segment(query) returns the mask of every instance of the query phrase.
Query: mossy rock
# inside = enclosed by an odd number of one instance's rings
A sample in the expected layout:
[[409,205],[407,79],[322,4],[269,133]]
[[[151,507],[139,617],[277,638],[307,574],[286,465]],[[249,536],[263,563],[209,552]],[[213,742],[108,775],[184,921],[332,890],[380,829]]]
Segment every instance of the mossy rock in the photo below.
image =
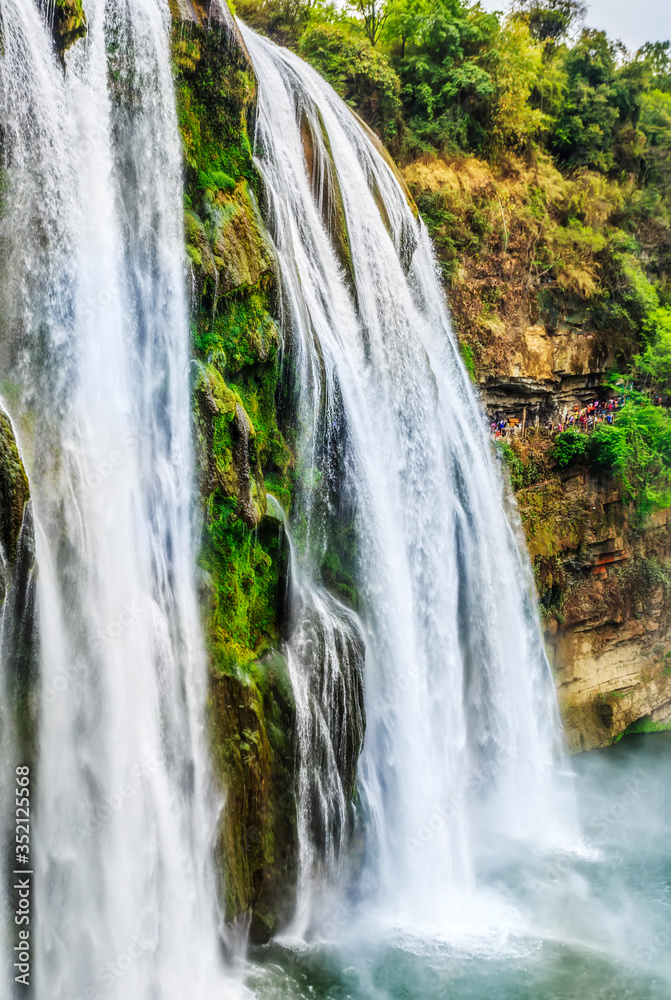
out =
[[201,600],[210,667],[209,723],[215,767],[227,803],[221,818],[219,849],[220,893],[229,922],[249,923],[252,941],[266,941],[292,914],[297,852],[294,788],[294,705],[285,662],[274,651],[280,643],[286,618],[288,550],[282,521],[267,515],[266,482],[289,507],[294,461],[279,422],[282,369],[279,329],[274,319],[275,266],[257,205],[262,193],[249,138],[249,124],[255,116],[256,82],[243,42],[225,19],[205,20],[201,4],[171,0],[178,114],[185,158],[185,235],[192,276],[193,391],[202,521]]
[[57,50],[62,59],[67,50],[80,38],[87,35],[87,23],[82,0],[55,0],[53,27],[54,38]]
[[220,204],[229,210],[222,217],[213,237],[215,260],[219,276],[219,293],[225,295],[244,286],[257,287],[264,276],[272,270],[273,262],[269,245],[262,232],[257,219],[247,182],[243,179],[236,187],[232,195],[221,195]]
[[229,28],[233,28],[234,22],[225,0],[185,0],[168,0],[168,4],[173,20],[178,23],[191,24],[206,28],[214,26],[225,25]]
[[6,700],[14,721],[17,749],[21,763],[33,764],[36,758],[37,704],[39,677],[38,637],[36,626],[36,569],[34,536],[28,480],[18,450],[9,418],[0,411],[0,537],[3,553],[0,593],[3,616],[3,647],[6,677]]
[[9,564],[13,565],[16,559],[18,538],[23,521],[25,506],[29,499],[29,483],[18,450],[9,418],[5,414],[0,412],[0,539],[5,557]]
[[227,807],[222,817],[219,846],[227,917],[230,921],[249,920],[251,941],[263,944],[290,919],[294,908],[297,844],[297,831],[293,773],[295,705],[286,662],[276,651],[269,651],[262,659],[254,663],[248,673],[213,673],[209,701],[215,768],[227,797]]

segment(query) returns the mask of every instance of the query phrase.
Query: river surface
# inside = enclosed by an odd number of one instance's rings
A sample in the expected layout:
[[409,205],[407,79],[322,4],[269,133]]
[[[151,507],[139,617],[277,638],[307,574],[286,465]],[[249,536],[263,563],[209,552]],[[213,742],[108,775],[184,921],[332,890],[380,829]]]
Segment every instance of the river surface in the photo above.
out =
[[337,1000],[415,1000],[433,998],[456,1000],[665,1000],[671,993],[671,792],[671,733],[629,737],[614,748],[582,755],[571,760],[584,840],[582,850],[540,858],[532,854],[493,870],[481,898],[480,933],[472,924],[472,913],[459,920],[462,903],[456,899],[453,934],[432,934],[429,928],[411,931],[379,914],[362,912],[339,922],[337,907],[330,927],[331,941],[315,940],[308,945],[272,945],[249,955],[254,967],[248,983],[262,1000],[301,998]]

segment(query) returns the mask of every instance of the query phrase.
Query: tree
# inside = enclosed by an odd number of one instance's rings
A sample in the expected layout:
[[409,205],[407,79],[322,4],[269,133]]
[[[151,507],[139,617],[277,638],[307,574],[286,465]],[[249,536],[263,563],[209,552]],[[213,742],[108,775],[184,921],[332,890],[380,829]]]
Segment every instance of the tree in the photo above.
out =
[[583,22],[587,12],[587,6],[579,0],[517,0],[514,9],[518,16],[527,23],[533,37],[544,44],[547,52],[551,52],[558,44],[568,36],[572,29]]
[[619,46],[609,40],[605,32],[585,29],[576,44],[566,52],[563,61],[567,75],[568,95],[560,111],[552,139],[552,147],[567,166],[584,166],[607,172],[616,164],[628,168],[640,158],[644,145],[644,138],[638,127],[643,93],[650,77],[644,63],[629,62],[618,68]]
[[342,26],[325,24],[314,24],[305,31],[301,40],[300,54],[318,70],[331,84],[341,97],[354,106],[369,125],[378,131],[384,140],[389,143],[396,138],[400,122],[401,103],[399,98],[400,82],[390,63],[382,53],[372,47],[368,40]]
[[660,90],[653,90],[643,94],[639,126],[646,140],[643,158],[645,183],[655,185],[657,197],[664,199],[671,199],[671,94]]
[[642,378],[646,384],[650,384],[656,389],[668,394],[671,390],[671,308],[660,307],[649,314],[648,320],[646,324],[650,334],[650,340],[644,352],[636,358],[633,370],[635,377]]
[[379,39],[385,23],[389,15],[389,9],[387,0],[351,0],[350,7],[362,18],[364,32],[370,43],[374,47]]
[[543,47],[532,38],[528,25],[516,18],[510,18],[501,29],[498,36],[483,61],[494,82],[488,144],[491,149],[499,149],[523,146],[532,138],[547,121],[546,116],[530,104],[530,95],[539,78],[542,62]]
[[296,42],[308,25],[320,12],[323,5],[322,0],[236,0],[236,12],[244,21],[257,30],[270,35],[283,44]]
[[660,90],[671,93],[671,41],[648,42],[639,49],[636,56],[637,60],[645,62],[650,68],[653,78],[653,85]]
[[478,3],[472,7],[464,0],[434,0],[409,6],[409,0],[403,0],[407,33],[401,56],[393,60],[403,86],[402,95],[405,110],[417,149],[437,148],[445,151],[456,148],[482,149],[486,143],[489,106],[494,90],[494,84],[490,73],[482,61],[499,30],[498,15],[484,12]]
[[392,48],[396,48],[401,59],[406,57],[406,49],[409,44],[418,44],[422,30],[430,15],[431,9],[431,0],[390,0],[387,12],[388,16],[384,29],[384,36],[386,41]]

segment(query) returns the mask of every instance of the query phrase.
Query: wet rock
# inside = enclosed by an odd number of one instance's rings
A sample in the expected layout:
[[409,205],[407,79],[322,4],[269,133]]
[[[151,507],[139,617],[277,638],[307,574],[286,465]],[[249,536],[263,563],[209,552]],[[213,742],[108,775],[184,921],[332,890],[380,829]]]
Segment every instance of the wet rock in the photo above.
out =
[[82,0],[55,0],[55,5],[53,17],[53,31],[55,44],[59,54],[62,60],[66,51],[80,38],[84,37],[87,33],[87,23]]

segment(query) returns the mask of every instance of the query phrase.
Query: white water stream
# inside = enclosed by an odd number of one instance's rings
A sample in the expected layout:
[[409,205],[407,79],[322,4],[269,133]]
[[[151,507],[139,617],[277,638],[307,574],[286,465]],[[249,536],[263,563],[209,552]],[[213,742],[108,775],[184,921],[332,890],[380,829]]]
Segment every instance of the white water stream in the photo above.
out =
[[[551,674],[544,651],[528,566],[504,511],[502,483],[489,446],[483,415],[458,354],[429,239],[380,149],[326,82],[300,59],[241,26],[259,81],[258,160],[267,194],[266,216],[280,263],[285,338],[294,374],[294,408],[299,432],[299,488],[292,519],[296,539],[294,624],[288,650],[298,701],[299,724],[301,876],[296,931],[300,936],[324,916],[324,888],[347,885],[343,849],[353,837],[357,847],[356,894],[373,899],[386,920],[410,927],[479,934],[498,919],[495,899],[476,889],[493,857],[575,843],[570,801],[557,782],[559,735]],[[342,528],[350,517],[356,525],[355,557],[350,559],[365,649],[365,743],[358,771],[358,812],[347,838],[342,720],[356,719],[362,656],[356,657],[356,625],[320,586],[331,548],[348,559]]]
[[188,334],[182,220],[182,166],[170,61],[168,4],[157,0],[85,0],[89,34],[69,51],[65,74],[53,52],[50,29],[33,0],[0,0],[0,132],[4,188],[10,195],[0,226],[2,249],[2,399],[12,415],[29,476],[35,510],[42,687],[37,771],[33,775],[33,868],[32,981],[39,1000],[97,996],[160,1000],[213,997],[226,988],[218,951],[218,920],[210,849],[219,803],[209,784],[203,717],[206,675],[194,581]]

